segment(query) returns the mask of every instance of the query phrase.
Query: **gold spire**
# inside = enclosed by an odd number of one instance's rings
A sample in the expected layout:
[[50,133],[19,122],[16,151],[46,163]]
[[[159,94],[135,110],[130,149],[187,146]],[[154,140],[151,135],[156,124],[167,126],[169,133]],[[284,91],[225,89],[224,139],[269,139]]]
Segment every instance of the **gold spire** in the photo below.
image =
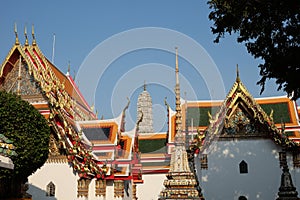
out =
[[176,52],[176,64],[175,68],[176,80],[175,92],[176,100],[176,117],[175,121],[176,133],[177,138],[179,141],[177,142],[185,142],[183,141],[182,132],[182,126],[181,128],[182,121],[181,110],[180,93],[179,75],[178,57],[178,49],[177,47],[175,48]]
[[239,72],[238,63],[236,66],[236,71],[237,75],[236,78],[236,82],[240,83],[238,82],[240,82]]
[[15,22],[14,26],[15,38],[16,36],[15,41],[15,45],[19,45],[20,44],[19,41],[17,31],[17,25]]
[[178,60],[178,47],[175,47],[176,59],[175,67],[176,79],[176,84],[179,84],[178,71],[179,73]]
[[146,81],[144,79],[144,91],[146,91]]
[[35,46],[36,45],[36,41],[34,31],[34,26],[32,23],[32,36],[33,40],[32,41],[32,45]]
[[27,30],[26,24],[24,28],[25,42],[25,46],[28,46],[29,45],[28,41]]
[[165,189],[161,191],[159,200],[174,199],[203,199],[202,195],[197,189],[197,183],[195,175],[191,170],[189,165],[188,156],[187,152],[185,148],[185,141],[182,133],[182,129],[181,125],[182,121],[181,117],[180,92],[179,78],[178,55],[178,50],[176,47],[176,65],[175,69],[176,75],[176,84],[175,88],[176,102],[175,127],[175,145],[172,154],[171,153],[170,167],[167,178],[164,182]]

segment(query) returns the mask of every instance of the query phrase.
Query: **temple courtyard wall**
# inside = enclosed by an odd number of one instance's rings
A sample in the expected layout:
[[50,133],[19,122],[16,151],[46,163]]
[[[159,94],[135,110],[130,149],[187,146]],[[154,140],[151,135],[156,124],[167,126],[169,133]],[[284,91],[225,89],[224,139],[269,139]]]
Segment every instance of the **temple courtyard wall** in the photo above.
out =
[[145,200],[157,200],[158,198],[158,196],[162,190],[164,188],[163,183],[166,178],[166,174],[143,174],[143,178],[144,182],[145,183],[137,185],[137,195],[138,199]]
[[[272,199],[276,199],[279,190],[281,179],[282,170],[279,164],[279,152],[282,151],[282,147],[278,146],[271,139],[253,139],[246,138],[242,139],[218,140],[220,141],[213,143],[207,153],[208,163],[208,169],[199,170],[200,160],[196,159],[197,172],[205,199],[213,200],[226,199],[238,200],[239,196],[244,196],[248,199],[262,199],[267,200]],[[288,154],[287,158],[290,171],[294,185],[299,193],[300,187],[300,168],[293,168],[292,155]],[[243,171],[245,169],[240,169],[240,164],[247,164],[247,172]]]

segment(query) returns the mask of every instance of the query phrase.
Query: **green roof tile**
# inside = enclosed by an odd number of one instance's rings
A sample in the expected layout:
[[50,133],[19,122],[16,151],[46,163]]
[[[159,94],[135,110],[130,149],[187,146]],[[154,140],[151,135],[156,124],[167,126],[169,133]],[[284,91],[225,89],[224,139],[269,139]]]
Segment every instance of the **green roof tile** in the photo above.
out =
[[288,105],[288,103],[286,102],[282,103],[278,103],[268,104],[260,104],[261,108],[266,112],[266,114],[270,115],[272,108],[273,110],[273,117],[274,123],[279,123],[283,122],[288,123],[292,122],[290,116]]
[[170,166],[170,160],[166,160],[168,161],[158,162],[143,162],[142,165],[143,167],[148,166]]
[[166,151],[166,139],[152,139],[150,140],[139,140],[139,151],[142,153],[165,153]]
[[287,131],[284,133],[288,136],[295,136],[295,132],[293,131]]
[[[213,117],[217,110],[218,111],[219,107],[217,106],[213,106],[215,107],[188,107],[187,110],[187,121],[188,126],[191,126],[191,119],[193,119],[193,124],[195,127],[200,126],[208,126],[209,124],[209,120],[208,113],[209,111]],[[272,108],[273,110],[273,117],[274,123],[281,123],[281,121],[285,122],[286,123],[290,123],[291,121],[288,104],[287,102],[282,102],[284,103],[274,103],[260,104],[261,108],[265,111],[267,115],[270,115]]]
[[220,106],[216,106],[212,107],[188,107],[187,110],[187,122],[188,126],[191,126],[191,122],[193,118],[193,126],[197,127],[198,126],[207,126],[209,125],[209,121],[208,112],[210,112],[212,116],[215,114],[219,107]]

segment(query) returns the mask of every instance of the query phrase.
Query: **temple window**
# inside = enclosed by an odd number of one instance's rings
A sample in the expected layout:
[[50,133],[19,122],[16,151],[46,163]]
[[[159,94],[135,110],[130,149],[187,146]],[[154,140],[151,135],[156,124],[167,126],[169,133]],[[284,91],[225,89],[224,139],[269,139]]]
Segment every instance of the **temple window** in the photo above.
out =
[[46,196],[55,196],[55,186],[53,182],[52,181],[47,185],[46,190]]
[[239,165],[239,169],[241,174],[244,173],[248,173],[248,164],[243,160],[242,160]]
[[207,154],[201,154],[200,163],[201,161],[201,169],[208,169],[208,161]]
[[117,152],[117,156],[120,157],[124,154],[122,153],[125,153],[124,149],[125,145],[125,141],[124,140],[120,140],[119,145],[120,148],[119,148]]

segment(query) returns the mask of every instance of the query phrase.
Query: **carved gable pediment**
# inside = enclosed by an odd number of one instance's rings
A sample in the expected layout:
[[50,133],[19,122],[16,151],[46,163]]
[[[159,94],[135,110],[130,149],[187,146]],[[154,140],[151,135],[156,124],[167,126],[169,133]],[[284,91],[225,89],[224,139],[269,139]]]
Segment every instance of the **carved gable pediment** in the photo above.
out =
[[33,74],[30,74],[28,66],[26,62],[21,62],[21,64],[19,59],[17,62],[15,62],[13,67],[9,73],[7,74],[5,79],[3,83],[0,87],[3,90],[14,93],[18,94],[19,89],[20,91],[19,95],[26,96],[34,96],[41,95],[42,91],[39,85],[35,80],[33,76]]
[[268,115],[266,113],[250,94],[240,79],[237,72],[237,78],[226,98],[223,102],[214,116],[209,119],[210,124],[205,131],[206,136],[203,144],[201,144],[201,150],[208,148],[211,142],[219,138],[238,138],[261,137],[269,137],[273,138],[276,143],[285,143],[286,139],[282,137],[280,131],[276,127],[273,121],[272,114]]
[[221,137],[226,137],[224,136],[231,137],[244,137],[263,136],[267,136],[268,134],[268,129],[266,125],[261,123],[258,119],[255,118],[255,114],[251,108],[250,110],[244,102],[237,102],[233,109],[229,110],[225,119],[223,130],[221,133]]

